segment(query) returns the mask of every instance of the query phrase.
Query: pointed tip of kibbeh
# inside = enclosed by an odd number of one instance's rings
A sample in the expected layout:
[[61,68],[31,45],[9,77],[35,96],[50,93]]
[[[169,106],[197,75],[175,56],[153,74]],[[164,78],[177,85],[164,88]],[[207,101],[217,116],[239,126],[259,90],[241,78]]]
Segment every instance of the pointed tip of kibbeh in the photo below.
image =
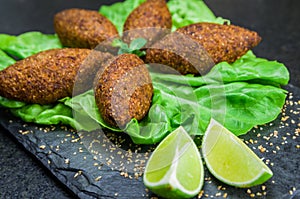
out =
[[[54,49],[43,51],[19,61],[3,70],[0,73],[0,96],[15,100],[22,101],[27,103],[48,104],[53,103],[62,98],[72,96],[75,82],[76,80],[77,91],[82,92],[92,88],[92,84],[95,74],[101,66],[101,61],[111,57],[106,53],[97,52],[89,49],[71,48],[66,48],[62,49]],[[85,81],[82,83],[80,77],[84,77]],[[84,66],[81,65],[85,62]]]

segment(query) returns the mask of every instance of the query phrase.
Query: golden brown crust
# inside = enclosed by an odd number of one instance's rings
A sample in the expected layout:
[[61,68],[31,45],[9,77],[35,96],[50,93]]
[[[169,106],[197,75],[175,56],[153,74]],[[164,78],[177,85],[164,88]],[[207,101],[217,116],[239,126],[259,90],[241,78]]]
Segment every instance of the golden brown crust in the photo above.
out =
[[94,48],[101,42],[118,34],[116,27],[105,17],[98,12],[97,11],[81,9],[74,8],[70,9],[64,10],[56,14],[54,18],[54,28],[63,45],[67,47],[82,48]]
[[146,115],[150,107],[152,98],[153,90],[151,79],[148,71],[144,63],[140,58],[133,54],[122,54],[108,64],[107,67],[100,69],[94,83],[94,88],[96,103],[103,118],[109,125],[120,127],[124,127],[133,117],[140,121]]
[[186,36],[182,34],[177,32],[173,32],[162,39],[147,49],[145,58],[145,62],[149,64],[156,69],[158,69],[162,72],[170,73],[193,74],[199,74],[203,75],[207,73],[211,68],[214,64],[209,55],[203,47],[197,42]]
[[[68,96],[72,96],[72,94],[75,78],[82,63],[90,54],[92,50],[86,49],[76,49],[66,48],[64,49],[54,49],[41,52],[19,61],[0,72],[0,95],[10,99],[12,99],[29,103],[48,104],[56,102],[57,100]],[[82,67],[80,70],[83,76],[87,78],[94,66],[97,66],[99,55],[96,61],[92,61],[91,57],[89,63],[93,63],[96,65],[90,65],[86,68]],[[81,92],[89,86],[91,89],[92,84],[83,86]]]
[[180,28],[176,31],[166,36],[148,49],[145,59],[145,63],[157,63],[166,65],[172,67],[182,74],[199,74],[203,75],[208,72],[213,65],[223,61],[231,63],[242,56],[249,50],[256,46],[261,40],[260,36],[256,32],[234,25],[224,25],[212,23],[196,23]]
[[126,20],[124,24],[124,40],[128,43],[135,38],[141,37],[146,39],[149,41],[156,41],[161,38],[171,30],[172,24],[172,18],[169,10],[165,1],[166,0],[148,0],[133,10],[130,14]]
[[215,63],[218,63],[224,61],[231,63],[238,59],[243,55],[249,50],[258,45],[261,40],[261,38],[255,31],[251,31],[245,28],[240,27],[235,25],[230,25],[224,24],[224,25],[213,23],[196,23],[178,29],[177,31],[186,35],[187,35],[202,45],[210,55]]

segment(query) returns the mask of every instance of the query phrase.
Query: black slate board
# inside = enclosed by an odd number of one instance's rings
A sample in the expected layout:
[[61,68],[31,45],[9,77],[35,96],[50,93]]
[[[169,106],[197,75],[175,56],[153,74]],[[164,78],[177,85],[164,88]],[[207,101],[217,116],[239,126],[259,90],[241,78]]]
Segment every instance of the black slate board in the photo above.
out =
[[[299,115],[296,114],[299,109],[299,104],[294,103],[299,100],[300,72],[299,36],[300,28],[299,23],[300,15],[298,11],[300,1],[288,0],[256,0],[250,1],[242,0],[225,0],[221,2],[216,0],[208,0],[207,3],[218,16],[228,18],[235,24],[257,30],[264,40],[254,50],[258,56],[282,62],[288,67],[291,73],[291,83],[297,87],[289,85],[288,90],[293,93],[293,106],[289,103],[286,112],[292,116],[285,122],[280,121],[281,116],[269,126],[261,128],[264,130],[257,129],[249,135],[244,137],[246,141],[252,138],[255,143],[248,145],[257,148],[253,150],[261,157],[270,159],[271,168],[274,172],[274,177],[266,183],[266,188],[267,195],[255,198],[299,198],[299,149],[294,148],[299,142],[299,138],[293,139],[294,133],[298,127]],[[69,147],[71,138],[64,136],[68,136],[77,135],[59,128],[53,132],[45,133],[33,124],[26,124],[14,117],[5,110],[0,109],[0,123],[7,131],[1,128],[1,135],[9,133],[31,153],[38,160],[43,164],[45,169],[53,173],[55,177],[80,198],[106,198],[106,194],[111,198],[142,198],[148,194],[141,185],[141,180],[136,181],[125,179],[117,172],[113,172],[103,165],[101,171],[94,164],[100,165],[91,154],[86,153],[86,149],[82,148],[79,154],[80,142],[71,142],[74,148]],[[55,0],[49,1],[27,0],[0,0],[0,33],[18,34],[28,31],[35,30],[53,34],[52,19],[54,13],[64,8],[73,7],[96,9],[103,4],[110,4],[117,1],[113,0],[108,1],[94,0],[85,1],[81,0],[65,1]],[[10,189],[11,179],[7,176],[16,174],[18,176],[39,174],[39,172],[29,171],[19,164],[3,164],[8,161],[21,162],[16,158],[23,159],[28,163],[28,169],[31,160],[15,153],[13,157],[1,156],[2,166],[4,170],[11,165],[15,168],[16,173],[4,173],[5,178],[0,177],[0,198],[5,197],[13,198],[28,197],[32,198],[39,197],[49,198],[66,195],[64,193],[60,194],[44,195],[50,192],[45,185],[41,186],[46,176],[40,176],[39,184],[23,187],[24,183],[19,183],[18,188]],[[208,197],[221,194],[228,193],[227,198],[250,198],[247,189],[224,188],[222,184],[214,179],[206,172],[206,178],[204,198],[206,193]],[[273,143],[268,152],[260,153],[257,147],[261,145],[266,147],[266,142]],[[279,138],[272,137],[267,141],[269,134],[278,128]],[[47,155],[51,144],[55,145],[61,145],[58,151],[54,147],[52,154]],[[18,132],[21,130],[32,129],[34,133],[23,135]],[[260,186],[251,189],[252,193],[263,192]],[[1,138],[1,152],[7,152],[5,144]],[[82,175],[73,178],[79,170],[83,170]],[[95,183],[94,179],[102,175],[101,179]],[[65,164],[66,158],[70,158],[70,164]],[[31,193],[19,192],[20,188]],[[262,136],[257,139],[256,134],[260,132]],[[39,147],[43,145],[47,146],[44,150]],[[213,182],[208,181],[210,176]],[[292,107],[294,113],[289,111]],[[293,119],[296,124],[291,124]],[[278,144],[280,149],[275,149]],[[286,141],[286,145],[280,145]],[[10,193],[13,189],[16,193]],[[20,150],[19,147],[13,150]],[[73,155],[74,151],[78,155]],[[79,165],[83,163],[88,165]],[[18,182],[13,184],[17,186]],[[282,136],[286,137],[285,141]]]
[[[151,192],[146,191],[141,178],[136,179],[133,173],[129,172],[127,178],[121,175],[120,171],[113,170],[102,162],[98,161],[97,156],[87,149],[81,140],[77,133],[66,127],[54,126],[48,126],[48,127],[25,123],[11,115],[8,110],[1,110],[0,123],[6,129],[31,153],[56,177],[63,183],[77,196],[82,199],[89,198],[152,198]],[[299,119],[300,105],[300,89],[289,84],[286,89],[290,91],[283,112],[276,120],[269,124],[255,128],[251,132],[246,135],[241,137],[255,153],[267,163],[274,173],[274,176],[262,186],[258,186],[248,189],[239,189],[225,185],[217,180],[205,169],[205,183],[203,197],[223,198],[225,195],[228,198],[250,198],[254,193],[256,198],[295,199],[300,197],[300,178],[299,171],[300,165],[299,161],[300,157],[299,148],[300,118]],[[265,148],[266,152],[261,152],[259,146]]]

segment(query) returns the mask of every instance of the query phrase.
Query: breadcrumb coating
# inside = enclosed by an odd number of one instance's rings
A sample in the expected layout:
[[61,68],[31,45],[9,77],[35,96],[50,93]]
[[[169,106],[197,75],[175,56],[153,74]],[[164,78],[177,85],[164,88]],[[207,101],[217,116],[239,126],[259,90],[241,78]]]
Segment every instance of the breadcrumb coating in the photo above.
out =
[[140,120],[145,117],[151,105],[153,90],[152,82],[147,68],[142,60],[137,56],[133,54],[123,54],[118,56],[104,67],[100,69],[96,76],[94,84],[95,100],[102,117],[110,125],[122,128],[133,118]]
[[119,34],[116,28],[112,23],[112,22],[98,12],[97,11],[82,9],[72,8],[57,13],[54,17],[54,29],[63,45],[67,47],[80,48],[88,48],[92,49],[96,47],[100,43]]

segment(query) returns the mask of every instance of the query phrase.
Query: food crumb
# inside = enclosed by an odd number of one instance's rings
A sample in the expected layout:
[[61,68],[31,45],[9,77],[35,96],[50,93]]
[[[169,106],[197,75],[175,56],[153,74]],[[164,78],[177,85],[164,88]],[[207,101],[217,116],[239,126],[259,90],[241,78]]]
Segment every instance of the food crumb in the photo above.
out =
[[66,160],[65,158],[65,164],[69,164],[70,162],[71,161],[67,158]]
[[201,198],[203,196],[204,192],[204,190],[201,190],[198,195],[198,198]]
[[74,178],[76,178],[82,174],[82,171],[80,169],[79,171],[75,173]]
[[255,194],[258,196],[262,196],[262,193],[258,192]]
[[95,181],[100,181],[100,180],[102,177],[103,176],[99,176],[95,178]]
[[266,152],[266,148],[265,148],[261,145],[259,145],[258,148],[262,154],[263,153]]

